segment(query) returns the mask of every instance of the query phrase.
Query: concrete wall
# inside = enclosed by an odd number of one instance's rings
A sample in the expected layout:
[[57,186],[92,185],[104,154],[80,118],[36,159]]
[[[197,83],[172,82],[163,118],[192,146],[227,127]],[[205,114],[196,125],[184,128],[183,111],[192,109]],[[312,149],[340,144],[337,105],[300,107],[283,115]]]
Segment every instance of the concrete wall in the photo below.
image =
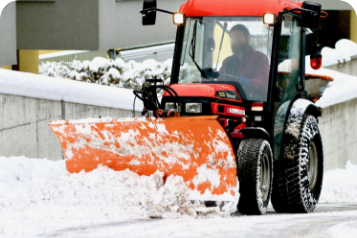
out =
[[331,106],[323,109],[323,114],[319,121],[319,126],[323,141],[325,161],[325,170],[333,169],[337,167],[342,168],[349,159],[353,164],[357,164],[357,98],[349,101]]
[[17,64],[16,41],[16,2],[11,2],[5,7],[1,13],[0,20],[0,66],[3,66]]
[[339,64],[337,61],[335,65],[328,66],[323,68],[326,68],[337,71],[343,73],[355,76],[357,76],[357,55],[356,58],[352,59],[351,61],[345,62],[340,62]]
[[99,16],[98,9],[99,5],[98,0],[58,0],[51,2],[17,2],[17,31],[18,49],[61,49],[94,50],[98,49],[99,43],[99,30],[98,32]]
[[[114,118],[132,117],[132,113],[130,110],[116,109],[64,102],[10,95],[0,94],[0,156],[24,156],[32,158],[47,158],[53,160],[58,160],[62,159],[62,151],[59,143],[56,137],[48,126],[49,121],[53,120],[70,119],[78,119],[91,117],[95,118],[108,116]],[[319,119],[319,125],[323,140],[325,159],[325,170],[333,169],[337,167],[342,168],[348,160],[357,165],[357,99],[352,100],[325,108],[323,112],[323,116]]]
[[131,111],[127,110],[102,107],[64,102],[10,95],[0,94],[0,155],[9,157],[12,156],[24,156],[32,158],[47,158],[53,160],[58,160],[62,159],[62,151],[59,143],[56,137],[47,124],[52,120],[73,119],[78,119],[92,117],[96,118],[108,116],[114,118],[128,117],[132,115]]

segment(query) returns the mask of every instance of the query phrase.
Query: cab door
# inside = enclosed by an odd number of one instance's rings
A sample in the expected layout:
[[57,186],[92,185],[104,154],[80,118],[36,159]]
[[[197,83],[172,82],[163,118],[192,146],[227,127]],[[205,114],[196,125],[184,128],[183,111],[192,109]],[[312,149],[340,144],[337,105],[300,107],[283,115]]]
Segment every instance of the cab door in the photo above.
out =
[[283,133],[286,117],[290,103],[292,102],[295,97],[300,97],[299,90],[302,81],[301,76],[305,72],[301,72],[305,66],[301,64],[302,51],[305,49],[302,46],[302,28],[299,26],[297,17],[290,14],[286,14],[282,16],[280,37],[279,40],[279,47],[277,56],[278,66],[276,77],[276,91],[280,91],[280,99],[275,98],[274,107],[274,161],[279,161],[281,154],[283,137]]

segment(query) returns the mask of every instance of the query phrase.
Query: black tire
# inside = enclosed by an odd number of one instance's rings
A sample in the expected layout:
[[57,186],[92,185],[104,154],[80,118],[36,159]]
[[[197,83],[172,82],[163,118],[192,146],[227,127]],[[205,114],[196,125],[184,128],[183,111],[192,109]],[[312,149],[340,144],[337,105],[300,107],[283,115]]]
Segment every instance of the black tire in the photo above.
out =
[[[237,172],[239,183],[239,191],[240,195],[238,203],[238,211],[241,213],[251,215],[258,215],[265,214],[269,203],[272,189],[273,173],[272,152],[268,141],[261,139],[245,139],[240,144],[237,154],[237,161],[238,163]],[[261,186],[261,180],[264,185]]]
[[277,213],[288,213],[289,211],[288,196],[287,184],[286,171],[286,167],[283,160],[280,161],[275,161],[274,164],[274,170],[273,185],[271,198],[271,202],[274,209]]
[[287,168],[286,170],[288,194],[289,212],[294,213],[309,213],[314,211],[318,202],[322,190],[323,174],[323,148],[322,141],[316,118],[310,115],[304,115],[301,125],[298,139],[292,135],[286,133],[286,138],[289,143],[287,148],[290,148],[294,150],[293,156],[288,156],[284,158]]

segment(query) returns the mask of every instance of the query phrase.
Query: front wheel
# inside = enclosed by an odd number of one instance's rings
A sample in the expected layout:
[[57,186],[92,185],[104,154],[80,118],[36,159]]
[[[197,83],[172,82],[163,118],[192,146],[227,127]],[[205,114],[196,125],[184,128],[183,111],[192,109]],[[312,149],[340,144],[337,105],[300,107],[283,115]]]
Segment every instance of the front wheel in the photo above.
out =
[[238,211],[244,214],[255,215],[265,214],[269,203],[272,189],[273,168],[272,153],[270,145],[268,141],[261,139],[245,139],[240,144],[237,155],[237,162],[238,166],[237,171],[239,183],[239,191],[240,195],[238,203]]

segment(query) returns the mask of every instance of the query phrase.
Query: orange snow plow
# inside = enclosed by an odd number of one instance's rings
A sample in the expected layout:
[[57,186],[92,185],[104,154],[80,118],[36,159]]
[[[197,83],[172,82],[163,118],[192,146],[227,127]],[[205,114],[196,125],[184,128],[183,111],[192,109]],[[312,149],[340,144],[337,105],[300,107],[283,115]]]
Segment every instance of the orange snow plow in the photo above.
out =
[[172,175],[181,176],[191,190],[197,191],[196,195],[204,194],[208,190],[211,200],[217,195],[227,194],[223,198],[234,197],[234,189],[236,185],[236,172],[235,155],[228,136],[217,120],[217,116],[202,116],[198,117],[188,117],[157,119],[128,119],[110,120],[53,122],[49,125],[60,141],[66,161],[67,170],[72,173],[79,172],[83,170],[87,172],[96,169],[100,164],[119,171],[128,169],[141,175],[152,175],[158,170],[164,172],[166,177]]

